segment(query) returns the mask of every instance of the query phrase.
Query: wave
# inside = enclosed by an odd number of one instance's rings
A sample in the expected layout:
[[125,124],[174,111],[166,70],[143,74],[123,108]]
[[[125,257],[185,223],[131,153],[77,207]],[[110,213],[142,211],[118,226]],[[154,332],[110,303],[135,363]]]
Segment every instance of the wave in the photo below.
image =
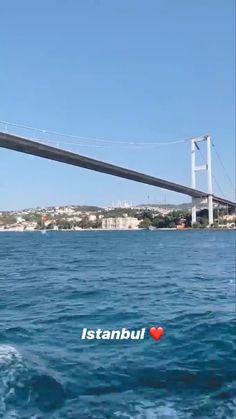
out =
[[17,349],[12,346],[8,345],[0,345],[0,407],[0,413],[5,414],[5,417],[14,418],[18,418],[17,412],[11,409],[8,411],[7,405],[10,404],[15,395],[15,384],[20,381],[18,380],[22,374],[24,367],[22,362],[22,358],[20,354]]
[[50,375],[41,371],[28,368],[20,352],[15,347],[4,344],[0,346],[0,416],[5,419],[28,418],[37,418],[41,412],[51,412],[61,407],[66,397],[66,393],[60,382]]

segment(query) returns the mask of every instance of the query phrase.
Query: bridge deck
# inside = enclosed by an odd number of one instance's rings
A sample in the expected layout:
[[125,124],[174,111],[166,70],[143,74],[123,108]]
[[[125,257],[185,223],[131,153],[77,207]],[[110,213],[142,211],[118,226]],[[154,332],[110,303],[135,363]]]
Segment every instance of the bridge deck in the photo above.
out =
[[[115,165],[67,151],[21,137],[6,133],[0,132],[0,147],[48,159],[64,163],[115,176],[166,189],[187,195],[196,198],[207,198],[207,193],[202,191],[190,188],[186,186],[155,177]],[[214,201],[226,205],[236,207],[236,203],[219,197],[213,196]]]

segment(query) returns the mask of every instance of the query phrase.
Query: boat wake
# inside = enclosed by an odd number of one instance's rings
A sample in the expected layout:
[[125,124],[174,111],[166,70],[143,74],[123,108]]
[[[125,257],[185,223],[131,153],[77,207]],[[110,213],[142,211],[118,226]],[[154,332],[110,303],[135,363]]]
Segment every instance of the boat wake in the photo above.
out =
[[65,392],[63,386],[55,379],[49,375],[38,371],[32,370],[27,367],[21,354],[15,347],[8,345],[0,345],[0,417],[5,419],[36,418],[41,417],[41,413],[51,412],[57,407],[63,404],[65,397]]
[[0,345],[0,415],[6,415],[2,417],[11,418],[18,418],[16,411],[11,409],[9,410],[7,406],[12,404],[15,398],[16,386],[20,386],[20,379],[24,371],[24,366],[22,362],[22,358],[19,352],[13,346],[7,345]]

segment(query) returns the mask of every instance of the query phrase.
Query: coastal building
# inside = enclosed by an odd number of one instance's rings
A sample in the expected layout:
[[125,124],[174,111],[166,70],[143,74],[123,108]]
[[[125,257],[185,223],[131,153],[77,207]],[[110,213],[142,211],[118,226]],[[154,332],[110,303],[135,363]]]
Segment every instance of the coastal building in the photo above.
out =
[[25,221],[25,219],[23,217],[19,216],[15,219],[17,219],[17,223],[21,223]]
[[115,229],[120,230],[133,229],[137,229],[140,222],[141,221],[136,218],[132,217],[118,217],[114,218],[103,218],[102,221],[102,228],[105,229]]
[[223,216],[223,220],[229,221],[236,222],[236,215],[234,214],[230,214],[232,215],[225,215]]
[[97,217],[96,214],[89,214],[88,216],[88,220],[92,222],[95,221],[96,221]]

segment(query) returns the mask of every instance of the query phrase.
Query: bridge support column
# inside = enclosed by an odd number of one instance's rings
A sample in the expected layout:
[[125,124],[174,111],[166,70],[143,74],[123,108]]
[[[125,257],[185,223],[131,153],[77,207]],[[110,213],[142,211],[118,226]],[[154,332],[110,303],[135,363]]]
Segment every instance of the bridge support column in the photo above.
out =
[[212,195],[208,195],[208,219],[209,227],[214,223],[213,210],[213,197]]
[[[196,159],[195,155],[196,149],[196,144],[194,140],[192,140],[191,145],[191,170],[192,178],[191,176],[192,184],[192,188],[195,189],[196,187],[196,174],[195,170],[196,166]],[[196,198],[192,197],[192,220],[191,225],[193,226],[194,223],[196,223]]]
[[196,218],[196,202],[195,198],[192,198],[192,222],[191,220],[192,227],[195,222],[196,224],[197,219]]
[[209,136],[207,136],[207,163],[208,183],[208,217],[209,227],[213,224],[214,220],[213,219],[213,207],[212,182],[212,173],[211,154],[211,137]]

